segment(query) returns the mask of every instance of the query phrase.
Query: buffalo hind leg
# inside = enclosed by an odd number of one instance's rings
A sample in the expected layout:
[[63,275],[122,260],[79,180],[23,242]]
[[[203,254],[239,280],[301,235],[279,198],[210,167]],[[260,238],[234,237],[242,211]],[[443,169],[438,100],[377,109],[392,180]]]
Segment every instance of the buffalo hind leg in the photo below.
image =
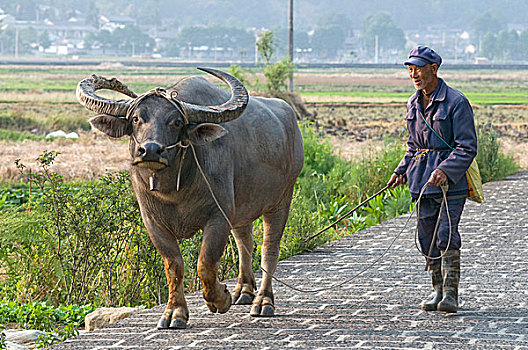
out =
[[275,315],[274,297],[272,287],[272,278],[277,266],[280,248],[280,242],[288,216],[291,199],[291,196],[283,201],[281,205],[274,211],[263,214],[264,232],[262,250],[262,266],[265,271],[263,271],[261,286],[257,296],[254,301],[250,313],[251,316],[257,316],[270,317]]
[[198,260],[198,273],[203,285],[203,297],[207,306],[212,313],[224,313],[228,311],[232,302],[231,296],[226,285],[221,283],[218,279],[218,267],[226,245],[229,233],[229,229],[226,224],[217,224],[215,225],[209,225],[203,229],[203,238],[200,253]]
[[236,286],[231,294],[233,304],[242,305],[251,305],[255,297],[256,283],[252,268],[252,257],[253,247],[252,224],[239,228],[233,230],[233,234],[235,238],[239,254],[239,274]]
[[183,283],[184,273],[184,264],[181,255],[174,258],[168,258],[164,257],[164,265],[169,291],[169,296],[166,308],[157,325],[157,329],[176,328],[186,328],[189,317],[189,311],[185,300]]

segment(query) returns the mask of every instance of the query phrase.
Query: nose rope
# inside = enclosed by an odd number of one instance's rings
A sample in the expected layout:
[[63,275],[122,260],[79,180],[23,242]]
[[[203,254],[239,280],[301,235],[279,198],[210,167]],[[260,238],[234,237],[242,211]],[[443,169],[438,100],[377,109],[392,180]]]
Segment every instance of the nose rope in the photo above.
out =
[[[160,87],[156,87],[141,95],[136,98],[128,109],[126,117],[129,121],[131,115],[136,108],[139,103],[145,98],[153,95],[164,98],[175,107],[182,116],[184,120],[184,125],[188,125],[189,123],[186,112],[176,100],[178,93],[177,91],[171,91],[169,94],[166,89]],[[162,146],[164,150],[169,150],[177,147],[181,148],[185,148],[189,147],[189,144],[184,144],[181,140],[173,144],[166,146]],[[133,132],[131,136],[135,143],[139,145],[139,143]]]
[[[261,264],[258,264],[259,269],[263,272],[270,275],[273,280],[293,290],[304,293],[316,293],[330,290],[344,285],[349,283],[374,266],[386,255],[396,241],[404,231],[413,215],[416,211],[417,215],[417,218],[419,218],[418,208],[415,206],[401,230],[391,241],[389,245],[381,255],[374,261],[350,278],[327,287],[315,289],[307,289],[299,288],[290,284],[268,272]],[[222,208],[214,193],[212,187],[200,165],[193,145],[189,144],[193,154],[196,165],[216,205],[232,231],[234,228],[226,213]],[[441,187],[445,200],[445,205],[447,210],[447,200],[446,196],[447,190],[447,185],[442,185]],[[421,191],[418,200],[418,204],[428,184],[426,182]],[[252,256],[252,252],[250,252],[248,248],[242,245],[242,247],[248,256]],[[436,258],[429,257],[420,251],[425,257],[434,259]],[[449,213],[447,213],[450,224],[451,223]],[[451,239],[451,229],[450,231],[450,235],[449,239]],[[231,236],[229,236],[230,242],[231,240]]]
[[[180,112],[184,120],[184,126],[189,124],[187,116],[184,109],[176,101],[177,91],[171,91],[170,94],[163,88],[158,87],[151,90],[135,99],[133,103],[128,110],[126,118],[129,120],[131,115],[141,100],[148,96],[154,95],[165,98],[169,102]],[[176,191],[179,191],[180,186],[181,172],[183,163],[187,149],[190,145],[190,142],[186,143],[181,140],[177,142],[166,146],[161,145],[162,150],[170,150],[177,147],[179,148],[177,157],[181,153],[178,169]],[[157,190],[155,173],[153,172],[149,179],[151,190]],[[132,132],[131,137],[138,147],[140,144],[136,137],[134,132]]]
[[[448,187],[447,180],[444,184],[440,185],[442,192],[442,201],[440,205],[439,215],[438,215],[428,253],[424,253],[420,248],[418,242],[418,224],[416,228],[414,239],[416,248],[422,256],[423,256],[429,261],[434,260],[438,260],[444,257],[449,249],[451,243],[452,233],[452,226],[451,219],[449,211],[447,195]],[[444,253],[437,257],[431,256],[433,248],[434,247],[443,211],[442,212],[442,207],[445,207],[446,212],[448,221],[449,229],[449,234],[447,246],[445,249]],[[422,189],[420,193],[419,197],[415,206],[417,214],[417,220],[419,220],[420,214],[420,203],[423,194],[427,185],[427,182]]]

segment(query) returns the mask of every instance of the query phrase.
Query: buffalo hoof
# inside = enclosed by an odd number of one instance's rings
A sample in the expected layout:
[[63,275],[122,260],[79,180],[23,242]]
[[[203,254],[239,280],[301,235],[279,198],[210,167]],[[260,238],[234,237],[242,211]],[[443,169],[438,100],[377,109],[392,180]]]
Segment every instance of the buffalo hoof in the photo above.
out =
[[159,329],[165,329],[169,328],[169,322],[168,318],[164,315],[162,315],[157,324],[156,328]]
[[274,311],[275,309],[273,305],[268,304],[264,305],[254,304],[251,309],[250,314],[251,316],[256,317],[273,317],[275,313]]
[[178,314],[176,311],[178,310],[169,309],[162,315],[157,324],[156,329],[167,329],[169,328],[178,329],[186,328],[188,316],[186,318],[184,314]]
[[184,319],[178,318],[174,318],[171,322],[169,328],[174,329],[185,329],[187,325],[187,323]]
[[250,294],[246,293],[242,293],[238,294],[232,294],[232,303],[236,305],[251,305],[253,301],[254,298],[255,297]]
[[230,308],[232,304],[232,299],[230,294],[227,289],[227,287],[225,287],[225,289],[223,293],[223,300],[219,302],[213,302],[205,301],[206,306],[207,306],[212,313],[226,313]]

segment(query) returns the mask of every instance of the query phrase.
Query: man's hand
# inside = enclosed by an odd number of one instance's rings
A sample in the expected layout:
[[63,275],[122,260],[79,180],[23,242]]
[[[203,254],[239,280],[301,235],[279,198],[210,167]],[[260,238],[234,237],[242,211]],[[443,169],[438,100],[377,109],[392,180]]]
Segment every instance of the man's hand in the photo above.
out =
[[428,181],[428,184],[431,185],[435,186],[439,186],[446,182],[447,181],[447,177],[445,173],[441,170],[439,169],[435,169],[432,173]]
[[396,186],[405,184],[407,181],[406,175],[405,174],[399,175],[397,174],[393,174],[387,184],[389,186],[393,188],[397,187]]

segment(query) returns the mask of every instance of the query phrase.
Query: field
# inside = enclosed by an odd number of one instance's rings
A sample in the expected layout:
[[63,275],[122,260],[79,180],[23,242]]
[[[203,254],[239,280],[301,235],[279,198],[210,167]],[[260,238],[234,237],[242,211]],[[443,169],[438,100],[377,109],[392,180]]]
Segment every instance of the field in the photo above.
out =
[[[75,99],[76,83],[93,72],[109,77],[116,76],[138,94],[158,86],[169,86],[185,76],[197,73],[187,68],[124,67],[113,63],[94,67],[70,67],[0,66],[0,145],[4,153],[0,167],[0,264],[1,324],[16,328],[32,327],[54,332],[66,338],[75,334],[87,312],[98,306],[155,305],[163,303],[167,298],[161,259],[148,239],[126,172],[106,173],[129,168],[128,139],[112,140],[90,129],[88,119],[95,114],[83,108]],[[317,246],[408,212],[411,205],[408,189],[402,186],[378,196],[337,226],[306,244],[304,240],[339,217],[362,199],[384,185],[403,153],[406,134],[403,118],[406,99],[414,92],[403,70],[305,70],[297,72],[295,84],[306,110],[300,122],[305,144],[305,166],[296,184],[288,222],[280,247],[280,260],[309,250]],[[478,124],[481,172],[486,180],[502,178],[519,169],[511,159],[500,154],[495,135],[499,135],[504,149],[513,153],[520,164],[527,168],[528,112],[526,84],[527,72],[446,71],[445,79],[470,97]],[[196,271],[201,235],[197,234],[192,239],[180,241],[180,245],[186,267],[184,282],[186,292],[200,289],[200,283]],[[237,249],[229,244],[219,266],[219,279],[233,278],[237,272]],[[262,94],[262,75],[245,71],[247,86],[252,94]],[[257,248],[252,255],[259,262],[263,236],[262,220],[256,220],[253,231]],[[80,134],[79,139],[46,139],[46,134],[59,129]],[[31,186],[18,182],[22,177],[15,163],[18,158],[26,167],[23,172],[31,179]],[[53,323],[49,321],[52,313],[64,315]],[[334,154],[355,159],[349,163]],[[123,98],[114,93],[104,93],[113,98]],[[54,339],[49,337],[41,341],[52,343]],[[54,160],[51,171],[46,167]]]
[[[25,164],[34,164],[33,160],[45,150],[54,150],[62,153],[57,160],[56,169],[67,178],[78,178],[89,179],[100,176],[107,171],[122,169],[128,166],[127,140],[110,140],[92,131],[87,121],[93,114],[78,104],[74,94],[77,82],[93,73],[109,77],[116,76],[139,94],[157,86],[169,87],[183,77],[200,72],[190,68],[125,67],[118,63],[105,63],[95,67],[79,66],[0,66],[0,143],[4,156],[0,166],[0,180],[7,181],[18,179],[18,173],[13,162],[20,157]],[[406,69],[401,69],[314,69],[297,71],[295,77],[296,91],[301,95],[313,117],[309,117],[323,133],[328,134],[343,156],[350,158],[377,147],[385,137],[400,137],[404,141],[406,133],[403,120],[406,100],[415,91],[407,78]],[[505,151],[513,153],[515,159],[524,167],[528,166],[527,154],[528,134],[528,70],[447,70],[440,70],[440,75],[453,87],[465,93],[474,107],[476,123],[493,127],[500,135]],[[77,131],[81,136],[79,140],[44,140],[45,134],[60,129],[67,132]],[[262,82],[262,74],[245,71],[250,82],[257,78]],[[256,90],[255,84],[249,83],[250,87]]]

